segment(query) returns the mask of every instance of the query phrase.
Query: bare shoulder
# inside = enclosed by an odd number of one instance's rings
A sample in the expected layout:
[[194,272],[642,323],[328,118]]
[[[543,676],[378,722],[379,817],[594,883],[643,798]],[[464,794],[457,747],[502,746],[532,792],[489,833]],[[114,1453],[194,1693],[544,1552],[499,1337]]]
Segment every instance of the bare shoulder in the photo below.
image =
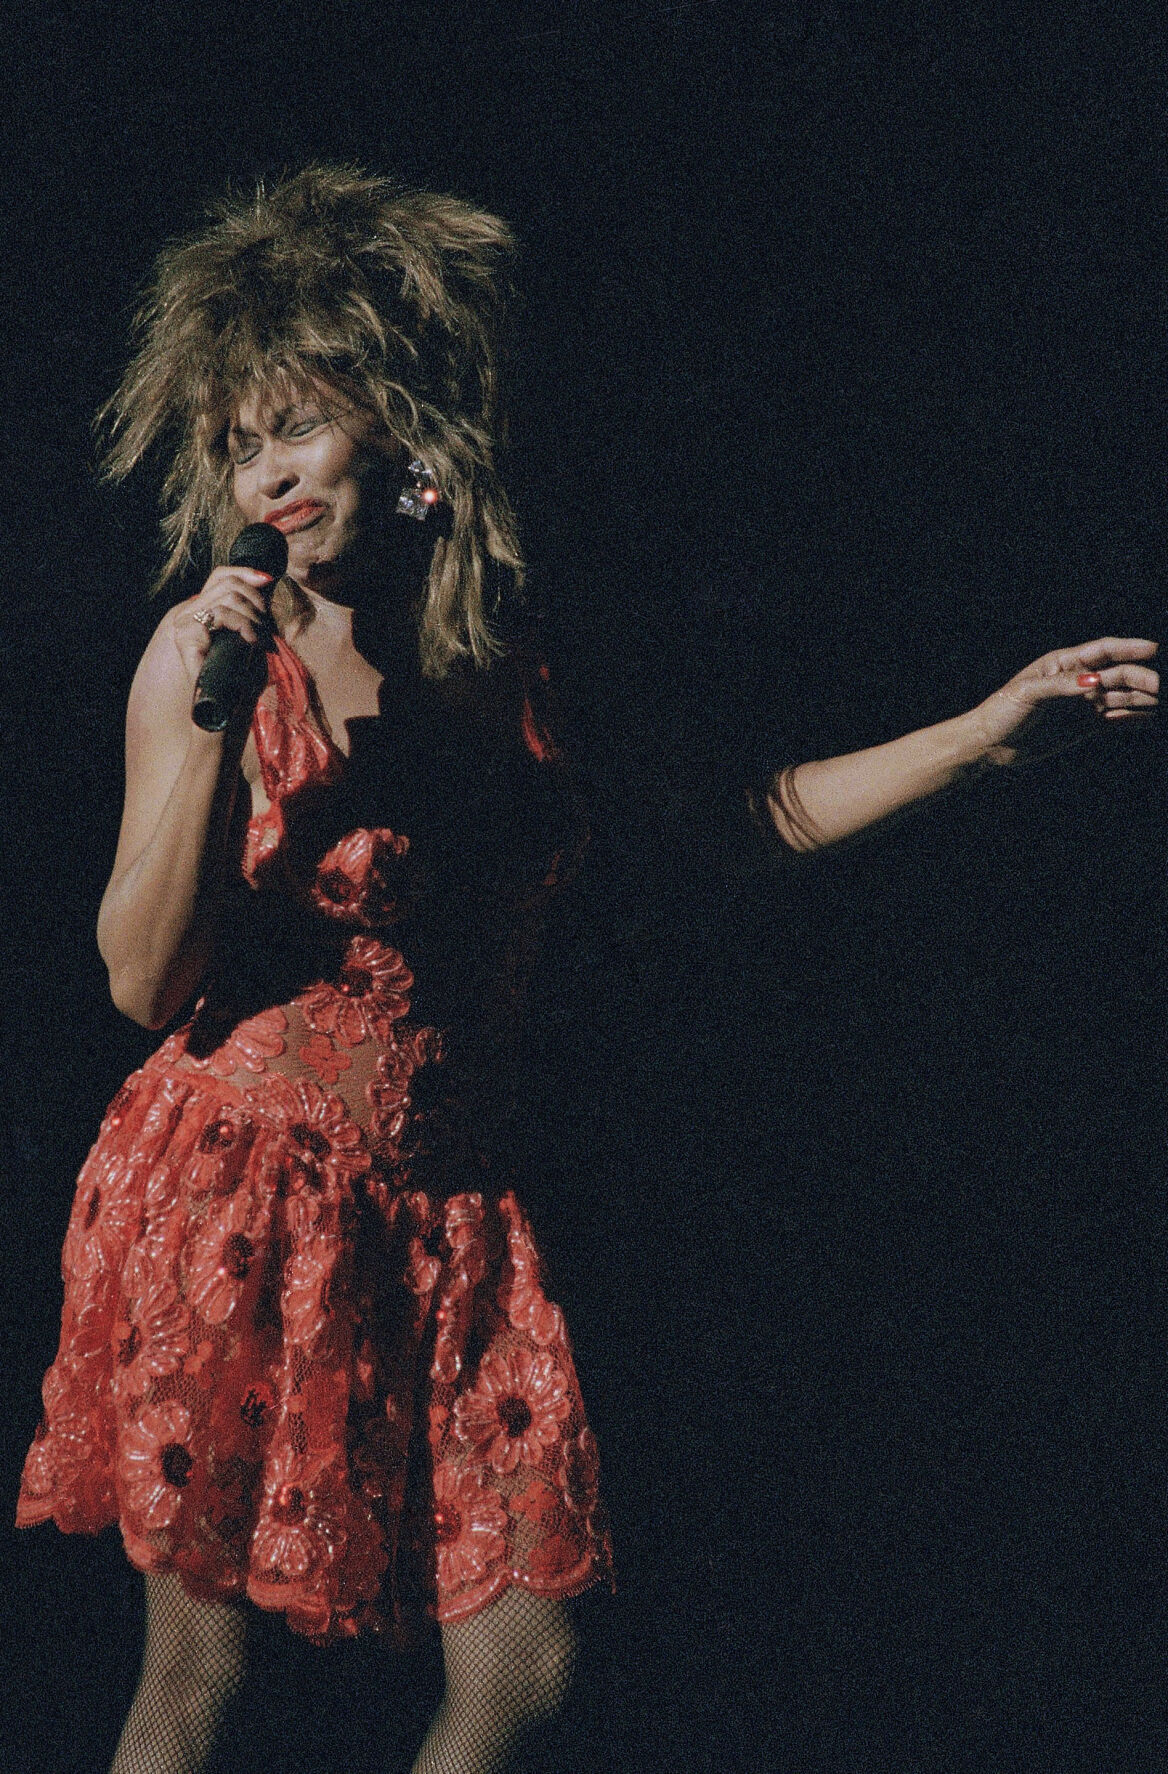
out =
[[176,611],[184,607],[179,605],[164,614],[146,647],[136,670],[130,692],[128,720],[131,727],[151,728],[188,714],[192,691],[186,670],[174,640],[173,627]]

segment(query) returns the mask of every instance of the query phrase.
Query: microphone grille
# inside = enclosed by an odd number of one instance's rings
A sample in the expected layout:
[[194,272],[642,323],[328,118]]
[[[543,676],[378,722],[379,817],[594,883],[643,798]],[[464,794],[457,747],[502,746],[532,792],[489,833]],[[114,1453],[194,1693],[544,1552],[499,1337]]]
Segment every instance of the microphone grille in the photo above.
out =
[[287,570],[288,548],[286,537],[269,523],[254,523],[243,529],[232,544],[228,559],[228,565],[245,567],[271,574],[274,579],[279,579]]

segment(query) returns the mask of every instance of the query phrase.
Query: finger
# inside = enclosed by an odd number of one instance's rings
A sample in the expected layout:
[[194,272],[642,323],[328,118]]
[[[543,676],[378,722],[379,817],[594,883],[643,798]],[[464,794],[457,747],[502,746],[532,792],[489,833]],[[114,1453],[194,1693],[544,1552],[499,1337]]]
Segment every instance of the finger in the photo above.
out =
[[271,576],[249,570],[233,569],[216,569],[196,601],[199,608],[217,608],[224,602],[234,602],[238,607],[238,600],[242,599],[260,616],[267,615],[270,605]]
[[257,610],[250,601],[241,596],[224,598],[192,608],[182,613],[179,619],[186,624],[195,624],[206,632],[222,627],[236,627],[240,621],[254,626],[265,618],[266,614],[262,609]]
[[229,602],[239,608],[240,600],[261,615],[266,613],[269,607],[269,601],[262,588],[246,583],[238,583],[228,581],[218,588],[214,597],[207,600],[210,607],[217,607],[222,602]]
[[[185,613],[190,623],[199,629],[209,646],[211,634],[220,629],[233,629],[252,645],[257,641],[261,618],[249,605],[243,603],[237,604],[224,600],[211,605],[205,605],[201,611],[190,611]],[[214,616],[214,621],[210,626],[199,618],[208,613]]]
[[269,613],[262,604],[258,606],[248,599],[241,597],[234,597],[216,603],[209,607],[214,615],[216,626],[231,625],[230,617],[236,616],[256,627],[267,625],[270,621]]
[[1158,643],[1152,640],[1132,638],[1102,637],[1076,648],[1066,650],[1055,655],[1060,662],[1059,670],[1093,669],[1152,659],[1158,653]]
[[216,620],[212,634],[221,630],[231,630],[237,633],[250,645],[254,645],[258,642],[259,628],[256,619],[249,615],[243,615],[235,610],[224,611],[216,609]]
[[1140,689],[1154,696],[1159,691],[1159,674],[1149,667],[1137,664],[1125,664],[1103,669],[1097,673],[1103,689],[1107,691],[1120,688]]
[[268,586],[273,583],[273,576],[261,569],[251,568],[240,565],[218,567],[211,575],[204,590],[209,591],[213,588],[236,580],[258,587]]
[[1157,712],[1156,708],[1145,707],[1114,708],[1108,708],[1101,711],[1102,718],[1108,722],[1128,720],[1146,720],[1154,718]]
[[188,615],[231,608],[247,612],[259,617],[267,617],[269,605],[261,590],[248,584],[221,581],[214,589],[207,589],[185,607],[179,614]]
[[242,615],[254,618],[266,618],[268,611],[267,602],[249,587],[237,588],[233,587],[209,602],[204,606],[213,610],[217,617],[221,612],[231,609]]
[[268,608],[268,597],[273,581],[270,575],[252,573],[246,578],[241,577],[228,582],[234,590],[254,602],[261,608]]
[[1147,692],[1135,689],[1119,689],[1103,692],[1100,705],[1105,709],[1138,708],[1153,710],[1158,706],[1158,697]]
[[1102,694],[1100,677],[1098,673],[1080,668],[1073,670],[1069,664],[1062,669],[1046,672],[1038,676],[1026,675],[1020,682],[1024,684],[1032,704],[1055,698],[1064,698],[1093,700]]

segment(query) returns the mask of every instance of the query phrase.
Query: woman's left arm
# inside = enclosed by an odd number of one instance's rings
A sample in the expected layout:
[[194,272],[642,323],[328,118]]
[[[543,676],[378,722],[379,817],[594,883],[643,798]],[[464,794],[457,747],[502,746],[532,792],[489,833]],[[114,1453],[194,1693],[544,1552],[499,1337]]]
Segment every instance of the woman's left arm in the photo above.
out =
[[769,823],[787,847],[802,852],[817,850],[852,837],[948,789],[967,776],[993,766],[1010,766],[1076,742],[1087,732],[1086,720],[1109,724],[1147,718],[1158,706],[1159,677],[1152,664],[1158,644],[1150,640],[1102,638],[1080,647],[1052,652],[1032,663],[977,707],[959,716],[868,749],[833,758],[790,765],[772,774],[754,811],[760,822]]

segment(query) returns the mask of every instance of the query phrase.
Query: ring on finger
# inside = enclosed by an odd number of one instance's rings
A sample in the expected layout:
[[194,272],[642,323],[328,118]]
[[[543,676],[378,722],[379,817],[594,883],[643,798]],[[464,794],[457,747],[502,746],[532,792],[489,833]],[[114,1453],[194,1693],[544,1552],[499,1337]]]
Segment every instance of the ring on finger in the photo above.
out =
[[205,610],[192,612],[193,619],[202,626],[209,633],[213,631],[216,625],[215,614],[212,609],[203,609]]

